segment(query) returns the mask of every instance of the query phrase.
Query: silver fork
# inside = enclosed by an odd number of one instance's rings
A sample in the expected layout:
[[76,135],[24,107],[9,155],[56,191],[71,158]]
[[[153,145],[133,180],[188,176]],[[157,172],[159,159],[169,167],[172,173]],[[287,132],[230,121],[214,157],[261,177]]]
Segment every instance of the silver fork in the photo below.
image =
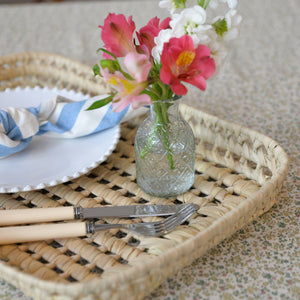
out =
[[199,207],[197,204],[188,204],[169,217],[157,222],[134,223],[128,224],[96,224],[92,222],[72,222],[52,224],[29,225],[23,226],[16,226],[0,227],[0,245],[5,244],[17,243],[61,238],[66,238],[82,236],[102,230],[106,230],[116,228],[123,228],[143,236],[161,236],[169,232],[192,216]]
[[198,204],[190,203],[169,217],[157,222],[132,223],[130,224],[96,224],[92,222],[86,222],[87,228],[87,233],[93,233],[98,231],[111,229],[116,228],[120,228],[129,230],[140,235],[147,236],[161,236],[169,232],[179,225],[181,224],[191,217],[199,208]]

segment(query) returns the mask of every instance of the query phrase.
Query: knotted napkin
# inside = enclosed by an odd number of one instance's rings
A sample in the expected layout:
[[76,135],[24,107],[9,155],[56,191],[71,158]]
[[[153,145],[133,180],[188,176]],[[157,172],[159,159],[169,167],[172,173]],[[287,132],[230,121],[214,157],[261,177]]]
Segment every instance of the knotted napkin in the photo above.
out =
[[87,110],[91,105],[95,101],[106,97],[108,95],[103,95],[80,101],[74,101],[61,96],[56,96],[41,103],[38,107],[22,108],[8,108],[0,109],[0,159],[18,152],[26,148],[34,135],[46,135],[50,137],[69,138],[75,138],[88,135],[99,132],[112,127],[123,121],[125,121],[140,114],[145,112],[145,108],[137,111],[132,110],[129,106],[120,112],[113,112],[111,103],[95,110]]

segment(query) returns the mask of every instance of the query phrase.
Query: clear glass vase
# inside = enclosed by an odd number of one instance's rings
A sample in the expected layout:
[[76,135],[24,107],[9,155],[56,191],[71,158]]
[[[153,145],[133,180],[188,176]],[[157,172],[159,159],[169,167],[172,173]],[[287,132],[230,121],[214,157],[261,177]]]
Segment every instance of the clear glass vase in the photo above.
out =
[[150,116],[144,120],[138,129],[135,139],[136,178],[138,186],[145,192],[151,195],[159,197],[170,197],[182,194],[191,188],[194,182],[195,146],[194,136],[191,128],[187,122],[180,116],[178,108],[180,100],[168,100],[154,101],[151,107]]

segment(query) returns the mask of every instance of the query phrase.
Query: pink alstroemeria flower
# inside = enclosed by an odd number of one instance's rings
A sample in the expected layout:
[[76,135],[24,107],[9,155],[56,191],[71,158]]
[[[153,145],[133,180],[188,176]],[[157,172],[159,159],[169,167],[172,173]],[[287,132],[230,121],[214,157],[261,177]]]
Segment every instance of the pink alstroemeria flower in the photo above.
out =
[[143,27],[136,33],[139,41],[141,45],[145,45],[148,49],[150,55],[152,49],[156,44],[155,45],[154,38],[158,35],[161,30],[169,28],[169,24],[171,20],[169,17],[160,22],[160,18],[154,17],[149,21],[147,25]]
[[117,71],[114,74],[110,73],[108,69],[101,69],[101,73],[106,81],[112,85],[117,92],[113,99],[113,111],[119,112],[126,108],[130,103],[134,109],[135,109],[143,105],[149,104],[151,100],[149,95],[141,94],[149,84],[147,80],[148,74],[151,68],[151,64],[145,54],[139,54],[135,52],[131,52],[126,55],[124,60],[124,64],[127,68],[128,72],[132,78],[132,80],[125,77],[121,72]]
[[197,87],[201,90],[206,90],[206,82],[205,80],[212,76],[215,71],[215,63],[213,58],[210,58],[210,49],[204,45],[199,45],[195,50],[192,39],[189,35],[185,35],[179,38],[171,38],[169,42],[164,44],[164,46],[161,57],[162,67],[160,71],[160,79],[165,83],[171,86],[172,91],[177,95],[184,95],[187,93],[187,89],[181,82],[183,81],[191,84]]
[[[135,46],[133,42],[133,34],[136,28],[131,16],[126,21],[126,17],[122,14],[117,15],[111,12],[107,17],[104,22],[104,26],[99,26],[102,30],[101,37],[106,49],[117,57],[123,57],[130,52],[135,51]],[[111,58],[111,56],[104,52],[103,57],[106,58]]]

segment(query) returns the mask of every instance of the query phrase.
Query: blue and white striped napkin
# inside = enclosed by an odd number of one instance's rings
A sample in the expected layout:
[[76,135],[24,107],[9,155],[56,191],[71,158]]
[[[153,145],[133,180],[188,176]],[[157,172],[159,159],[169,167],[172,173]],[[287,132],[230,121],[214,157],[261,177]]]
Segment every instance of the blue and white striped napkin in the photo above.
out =
[[112,105],[110,104],[94,110],[85,110],[95,101],[106,97],[108,95],[103,95],[80,101],[73,101],[61,96],[57,96],[42,102],[38,107],[22,108],[15,108],[13,107],[0,109],[0,158],[6,157],[25,149],[35,135],[46,135],[50,137],[65,138],[75,138],[88,135],[99,132],[112,127],[123,121],[125,121],[140,114],[145,113],[146,108],[135,111],[128,107],[121,112],[112,112]]

